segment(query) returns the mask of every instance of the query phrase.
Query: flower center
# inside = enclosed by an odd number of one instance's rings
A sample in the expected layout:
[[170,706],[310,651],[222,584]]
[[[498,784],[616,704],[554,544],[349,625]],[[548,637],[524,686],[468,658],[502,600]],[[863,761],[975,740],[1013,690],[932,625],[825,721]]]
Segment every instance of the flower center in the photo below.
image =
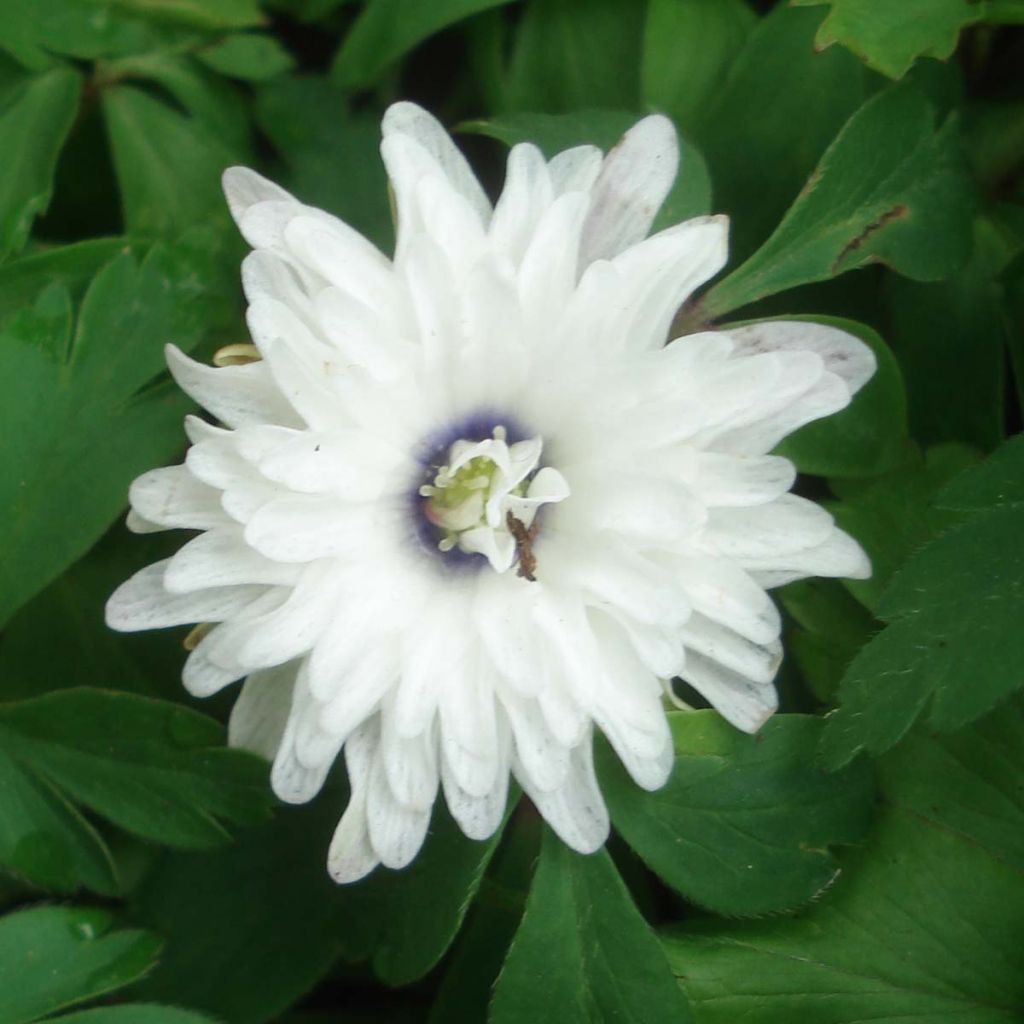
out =
[[456,549],[485,556],[494,570],[502,574],[519,562],[519,575],[532,579],[535,565],[532,544],[537,528],[535,521],[540,505],[563,501],[569,494],[569,487],[563,476],[551,467],[539,468],[543,444],[540,436],[508,445],[505,427],[496,426],[491,438],[475,441],[462,439],[455,441],[449,449],[446,463],[438,468],[433,480],[419,489],[425,517],[440,533],[438,547],[443,553]]

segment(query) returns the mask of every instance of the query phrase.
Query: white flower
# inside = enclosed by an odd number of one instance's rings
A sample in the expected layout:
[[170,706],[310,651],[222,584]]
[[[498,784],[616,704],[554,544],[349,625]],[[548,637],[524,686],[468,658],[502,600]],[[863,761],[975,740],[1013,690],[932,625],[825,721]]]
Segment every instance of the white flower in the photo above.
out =
[[122,631],[214,622],[186,659],[184,683],[198,697],[246,679],[230,719],[230,743],[273,757],[272,784],[281,800],[308,801],[343,750],[353,794],[329,849],[329,872],[339,882],[410,863],[423,842],[439,786],[465,834],[483,840],[500,826],[512,775],[567,845],[586,853],[603,844],[610,826],[592,764],[593,730],[601,729],[638,785],[653,791],[665,782],[674,759],[664,702],[674,676],[684,679],[740,730],[755,731],[775,709],[780,620],[765,588],[809,575],[862,577],[870,571],[863,552],[817,505],[787,493],[796,475],[788,460],[767,453],[794,428],[842,408],[874,370],[873,356],[858,340],[828,326],[775,322],[666,340],[678,306],[726,263],[727,219],[700,217],[645,238],[676,173],[678,147],[670,122],[657,115],[641,121],[607,157],[585,145],[546,161],[532,144],[512,148],[503,193],[494,208],[450,139],[432,116],[401,102],[384,116],[382,150],[397,204],[398,238],[393,261],[339,220],[303,204],[249,170],[230,169],[224,182],[231,210],[253,250],[242,266],[249,327],[261,360],[211,369],[169,347],[169,367],[180,385],[222,425],[189,416],[186,463],[144,474],[132,485],[129,525],[138,531],[180,528],[201,531],[173,557],[142,570],[112,596],[107,611],[109,625]]

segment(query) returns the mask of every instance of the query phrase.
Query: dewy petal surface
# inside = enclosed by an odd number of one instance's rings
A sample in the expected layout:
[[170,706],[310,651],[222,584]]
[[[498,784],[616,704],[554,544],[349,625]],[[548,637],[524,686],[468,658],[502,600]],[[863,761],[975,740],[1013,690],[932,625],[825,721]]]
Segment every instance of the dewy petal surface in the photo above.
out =
[[765,588],[813,574],[863,576],[870,570],[862,551],[821,508],[790,494],[795,468],[770,450],[797,426],[842,408],[874,372],[874,356],[860,341],[830,326],[775,321],[669,339],[673,314],[726,263],[728,220],[699,217],[647,237],[679,165],[672,122],[656,114],[638,123],[609,155],[584,145],[547,160],[530,144],[511,149],[504,191],[493,206],[461,153],[434,117],[410,103],[398,103],[384,117],[382,151],[398,210],[396,251],[391,259],[341,222],[244,168],[227,170],[223,183],[231,211],[253,251],[241,270],[257,361],[218,369],[198,364],[171,346],[166,357],[176,380],[214,419],[188,418],[189,451],[183,465],[144,473],[131,488],[131,528],[199,531],[177,554],[136,574],[109,599],[107,622],[121,631],[208,623],[182,671],[189,692],[204,697],[244,679],[230,720],[228,741],[273,760],[272,785],[281,800],[312,799],[337,761],[344,761],[352,795],[329,848],[328,871],[339,882],[355,881],[379,865],[399,869],[416,857],[440,793],[467,837],[484,840],[500,826],[513,777],[564,841],[584,853],[603,844],[610,824],[593,768],[594,733],[603,731],[638,786],[656,790],[669,776],[673,754],[663,698],[674,677],[684,679],[740,730],[755,731],[775,709],[781,619]]

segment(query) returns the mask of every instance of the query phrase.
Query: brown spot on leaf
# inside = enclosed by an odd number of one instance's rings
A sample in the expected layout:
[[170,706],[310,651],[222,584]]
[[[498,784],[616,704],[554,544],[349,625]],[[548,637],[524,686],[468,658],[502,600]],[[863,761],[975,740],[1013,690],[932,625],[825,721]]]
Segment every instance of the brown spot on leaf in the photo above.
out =
[[893,221],[905,218],[910,211],[905,204],[897,204],[864,228],[861,233],[849,242],[841,251],[832,265],[830,272],[834,275],[840,273],[840,266],[846,257],[860,248],[875,233]]

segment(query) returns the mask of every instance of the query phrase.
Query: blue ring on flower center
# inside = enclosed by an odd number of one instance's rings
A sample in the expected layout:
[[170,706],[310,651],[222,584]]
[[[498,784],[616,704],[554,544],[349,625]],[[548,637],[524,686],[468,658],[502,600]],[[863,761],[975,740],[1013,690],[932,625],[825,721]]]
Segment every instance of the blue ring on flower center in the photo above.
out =
[[478,412],[430,434],[418,445],[414,454],[424,469],[425,477],[419,484],[431,482],[439,469],[448,461],[448,452],[457,440],[480,441],[491,438],[496,428],[501,427],[505,428],[507,444],[511,445],[530,436],[510,417],[487,412]]
[[430,501],[419,493],[421,485],[433,483],[441,467],[447,463],[452,445],[458,440],[481,441],[493,437],[495,428],[502,427],[506,431],[506,442],[510,445],[529,437],[511,417],[488,412],[476,412],[429,435],[417,446],[414,454],[423,469],[409,494],[413,525],[417,540],[424,550],[429,551],[447,567],[454,569],[479,569],[488,564],[486,556],[476,552],[467,552],[456,546],[445,553],[437,547],[446,533],[429,520],[426,513],[426,505]]

